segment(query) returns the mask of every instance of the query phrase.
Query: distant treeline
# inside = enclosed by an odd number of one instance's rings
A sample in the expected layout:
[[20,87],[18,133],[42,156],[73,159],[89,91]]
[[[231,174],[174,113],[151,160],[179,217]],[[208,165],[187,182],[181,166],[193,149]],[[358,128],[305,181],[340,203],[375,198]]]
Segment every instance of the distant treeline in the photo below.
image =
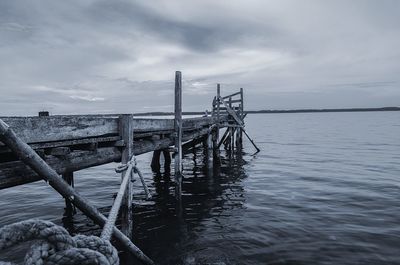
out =
[[[283,110],[255,110],[245,111],[246,113],[250,114],[254,114],[277,113],[303,113],[326,112],[356,112],[379,111],[400,111],[400,107],[383,107],[381,108],[351,108],[329,109],[305,109]],[[172,112],[148,112],[144,113],[135,113],[135,116],[172,116],[175,114]],[[206,112],[183,112],[182,115],[204,115]],[[210,115],[210,112],[207,113]]]

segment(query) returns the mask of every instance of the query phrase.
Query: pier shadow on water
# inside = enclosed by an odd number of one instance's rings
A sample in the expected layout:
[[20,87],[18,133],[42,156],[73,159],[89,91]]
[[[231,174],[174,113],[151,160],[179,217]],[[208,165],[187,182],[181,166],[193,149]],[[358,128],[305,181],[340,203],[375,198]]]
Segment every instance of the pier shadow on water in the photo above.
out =
[[225,249],[227,245],[223,237],[225,229],[231,225],[223,220],[233,220],[227,217],[235,215],[239,216],[245,199],[245,193],[241,182],[246,176],[242,167],[244,162],[240,151],[233,155],[226,155],[222,150],[221,164],[209,169],[206,165],[206,158],[201,147],[193,150],[184,156],[184,176],[182,186],[183,192],[181,201],[177,201],[174,195],[174,183],[170,171],[154,173],[154,194],[153,201],[145,203],[139,201],[135,201],[134,218],[134,242],[159,264],[229,264],[229,252]]
[[[137,180],[134,198],[134,223],[133,242],[158,264],[235,264],[230,261],[229,253],[235,250],[235,245],[227,243],[230,228],[235,225],[235,220],[240,217],[240,213],[245,201],[246,195],[241,181],[247,177],[243,167],[246,163],[243,158],[243,150],[237,150],[233,153],[221,149],[221,163],[215,164],[213,168],[207,167],[207,163],[203,148],[202,147],[189,150],[183,157],[183,169],[182,197],[179,202],[175,197],[175,186],[173,170],[168,168],[158,172],[153,172],[153,178],[151,183],[147,181],[153,196],[152,200],[146,200],[140,185]],[[72,216],[65,212],[62,221],[64,227],[72,234],[91,234],[100,235],[101,229],[79,211]],[[135,264],[139,262],[127,253],[120,253],[121,264],[126,265]],[[98,208],[106,217],[112,206]],[[117,226],[121,225],[117,220]]]

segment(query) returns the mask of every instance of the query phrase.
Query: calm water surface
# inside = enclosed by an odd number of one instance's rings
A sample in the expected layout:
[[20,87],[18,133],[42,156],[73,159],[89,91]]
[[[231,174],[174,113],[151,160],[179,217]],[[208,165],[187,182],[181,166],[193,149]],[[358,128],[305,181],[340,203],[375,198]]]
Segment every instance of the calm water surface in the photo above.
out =
[[[149,167],[151,156],[147,154],[139,157],[139,166],[146,175],[146,180],[154,196],[152,201],[145,201],[137,180],[136,185],[134,224],[135,243],[159,264],[400,264],[400,112],[365,112],[361,113],[323,113],[248,115],[246,124],[247,129],[262,150],[257,155],[249,142],[245,141],[243,149],[232,156],[221,149],[222,165],[211,172],[205,167],[203,151],[199,149],[185,155],[182,206],[176,203],[173,196],[173,183],[167,174],[153,174]],[[79,213],[72,218],[63,218],[64,206],[63,199],[42,181],[19,187],[0,191],[0,225],[38,217],[64,225],[72,233],[99,234],[100,230],[83,215]],[[115,163],[76,173],[75,183],[77,190],[97,205],[105,215],[110,210],[112,199],[119,186],[120,178],[114,171]],[[0,252],[0,257],[7,260],[20,261],[20,255],[24,250],[22,246],[11,251]],[[122,254],[125,265],[132,263]]]

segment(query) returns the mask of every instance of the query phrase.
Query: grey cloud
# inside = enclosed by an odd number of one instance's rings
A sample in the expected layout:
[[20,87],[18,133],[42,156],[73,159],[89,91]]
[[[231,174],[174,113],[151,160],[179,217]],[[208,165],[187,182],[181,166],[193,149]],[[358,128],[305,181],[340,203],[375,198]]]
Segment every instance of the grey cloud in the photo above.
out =
[[347,107],[362,107],[392,105],[400,101],[399,79],[400,73],[400,44],[398,12],[400,5],[398,1],[388,0],[378,1],[257,1],[201,1],[195,2],[171,0],[147,1],[115,1],[93,0],[53,1],[49,0],[31,1],[5,0],[0,3],[0,111],[3,115],[22,114],[33,114],[46,107],[57,113],[77,113],[149,111],[148,106],[154,106],[153,110],[167,110],[173,101],[174,70],[182,70],[184,79],[184,110],[202,110],[209,107],[215,92],[216,83],[221,83],[223,93],[230,93],[241,87],[245,88],[248,108]]

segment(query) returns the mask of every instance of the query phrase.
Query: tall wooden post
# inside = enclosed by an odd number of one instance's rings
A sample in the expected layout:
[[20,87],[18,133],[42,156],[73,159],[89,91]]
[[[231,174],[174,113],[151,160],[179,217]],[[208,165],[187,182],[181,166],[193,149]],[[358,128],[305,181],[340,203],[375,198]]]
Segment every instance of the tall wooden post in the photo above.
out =
[[216,109],[217,115],[216,127],[213,135],[213,141],[214,155],[216,159],[216,162],[220,163],[220,155],[218,143],[219,139],[220,121],[220,98],[219,100],[220,94],[220,84],[217,84],[217,94],[216,101],[217,107],[216,105],[217,111]]
[[[125,144],[122,150],[121,164],[125,164],[129,162],[133,154],[133,114],[125,114],[119,116],[119,133],[121,137]],[[133,230],[133,226],[132,195],[132,183],[130,180],[127,186],[127,190],[123,199],[121,207],[121,231],[130,238],[132,237]],[[125,171],[121,172],[121,181],[122,181]]]
[[220,118],[220,85],[218,82],[217,87],[217,118],[218,124],[219,126]]
[[175,76],[175,117],[174,121],[175,137],[175,155],[174,159],[175,165],[175,179],[176,185],[175,194],[177,198],[180,198],[182,191],[182,79],[180,71],[176,71]]
[[[240,109],[241,115],[240,117],[244,125],[244,99],[243,88],[240,88],[240,94],[241,98]],[[240,144],[242,144],[243,132],[243,131],[240,127],[239,132],[239,140]]]

